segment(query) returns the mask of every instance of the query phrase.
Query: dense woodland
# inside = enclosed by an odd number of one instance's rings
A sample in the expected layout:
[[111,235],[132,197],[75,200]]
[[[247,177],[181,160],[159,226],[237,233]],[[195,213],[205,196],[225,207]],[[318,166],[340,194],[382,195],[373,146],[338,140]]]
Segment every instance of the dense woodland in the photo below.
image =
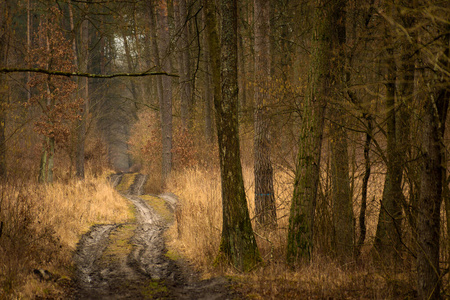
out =
[[[90,176],[102,177],[107,171],[149,173],[147,193],[178,192],[183,201],[182,175],[195,171],[202,173],[204,183],[211,178],[220,178],[218,208],[221,214],[210,226],[213,233],[199,250],[208,259],[199,267],[209,269],[216,265],[232,266],[233,271],[246,273],[276,265],[297,275],[313,264],[333,265],[347,272],[374,273],[382,279],[384,291],[368,293],[366,284],[354,287],[355,294],[338,294],[336,298],[397,298],[440,299],[450,296],[450,199],[448,163],[449,138],[446,130],[448,106],[450,99],[450,3],[446,0],[253,0],[160,0],[0,0],[0,176],[2,180],[2,197],[0,201],[0,257],[7,257],[17,225],[7,199],[21,200],[17,182],[50,188],[55,183],[74,185]],[[13,268],[1,267],[0,279],[6,293],[13,291],[13,281],[7,274]],[[192,228],[178,220],[178,237]],[[209,218],[207,211],[202,211],[198,218]],[[208,187],[195,192],[209,195]],[[201,207],[193,204],[192,212]]]

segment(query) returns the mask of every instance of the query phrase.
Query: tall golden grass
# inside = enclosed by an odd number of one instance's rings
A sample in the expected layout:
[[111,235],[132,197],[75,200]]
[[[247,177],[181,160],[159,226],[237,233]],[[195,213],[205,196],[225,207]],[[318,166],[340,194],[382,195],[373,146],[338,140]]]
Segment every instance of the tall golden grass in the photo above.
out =
[[[360,261],[342,265],[335,262],[331,256],[319,251],[315,251],[312,262],[294,270],[285,263],[290,204],[293,190],[293,173],[284,169],[275,170],[274,185],[276,194],[278,225],[275,230],[264,230],[253,225],[259,248],[264,260],[262,265],[249,274],[240,274],[231,269],[219,270],[214,267],[214,260],[218,252],[221,231],[222,217],[220,173],[209,169],[195,167],[173,174],[167,188],[179,196],[180,200],[174,224],[168,231],[169,248],[174,248],[181,252],[207,276],[218,272],[233,276],[240,284],[240,290],[253,299],[320,299],[325,298],[348,299],[377,299],[411,297],[413,293],[415,282],[408,272],[393,275],[374,266],[369,256],[365,255]],[[379,189],[370,190],[371,200],[368,212],[369,219],[368,226],[369,236],[368,243],[370,244],[376,229],[376,219],[379,208],[371,201],[374,197],[378,200],[381,195]],[[252,167],[244,167],[244,181],[251,219],[254,219],[254,192]],[[328,200],[322,196],[317,206],[323,206],[319,222],[331,222],[331,212],[322,213],[329,208]],[[373,180],[381,183],[383,178],[374,174]],[[355,211],[359,211],[359,203],[355,203]],[[359,188],[359,183],[355,181],[355,189]],[[325,225],[321,224],[317,229],[322,230]]]
[[72,180],[65,183],[58,182],[51,184],[40,185],[28,182],[15,182],[3,183],[0,187],[0,220],[3,224],[3,230],[0,240],[0,298],[22,298],[29,299],[37,296],[46,297],[60,297],[64,292],[63,287],[57,282],[39,282],[37,277],[32,274],[33,269],[45,269],[61,278],[71,277],[72,255],[81,234],[87,231],[92,224],[99,223],[105,223],[126,222],[130,217],[129,203],[118,194],[106,180],[106,173],[99,177],[89,176],[83,181]]
[[[175,224],[169,230],[170,239],[173,246],[184,251],[190,260],[206,271],[210,269],[217,253],[220,240],[222,217],[221,190],[220,176],[219,172],[204,168],[194,167],[175,174],[168,184],[168,189],[178,195],[181,199],[177,213]],[[272,260],[276,257],[283,257],[286,244],[290,199],[292,192],[292,176],[288,171],[281,170],[275,173],[275,190],[277,202],[277,209],[278,225],[277,230],[254,229],[261,253],[266,260]],[[255,229],[254,214],[254,196],[253,173],[251,168],[244,168],[244,178],[247,200],[252,221]]]

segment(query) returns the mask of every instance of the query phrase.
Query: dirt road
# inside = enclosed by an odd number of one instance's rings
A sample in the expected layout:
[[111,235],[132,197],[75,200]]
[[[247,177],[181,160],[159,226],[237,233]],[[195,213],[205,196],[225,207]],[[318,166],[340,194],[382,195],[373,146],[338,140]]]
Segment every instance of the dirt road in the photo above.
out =
[[[127,198],[133,204],[135,212],[135,221],[125,224],[94,225],[80,240],[74,260],[76,265],[76,299],[235,299],[240,298],[233,291],[228,281],[223,278],[215,278],[207,280],[199,280],[197,276],[183,259],[172,260],[167,253],[163,237],[163,232],[170,224],[176,198],[170,195],[165,195],[158,197],[141,195],[146,176],[140,174],[112,175],[111,180],[117,187],[121,187],[123,196]],[[130,182],[128,187],[124,188],[126,179]]]

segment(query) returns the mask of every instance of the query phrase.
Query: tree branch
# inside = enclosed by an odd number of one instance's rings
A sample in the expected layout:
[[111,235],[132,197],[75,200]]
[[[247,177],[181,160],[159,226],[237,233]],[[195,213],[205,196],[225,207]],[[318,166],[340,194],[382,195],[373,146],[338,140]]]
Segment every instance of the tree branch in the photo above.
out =
[[179,75],[165,72],[161,71],[155,72],[151,72],[148,70],[143,72],[137,73],[117,73],[102,75],[104,74],[95,74],[79,72],[68,72],[55,70],[51,70],[36,68],[0,68],[0,73],[19,73],[26,72],[41,73],[45,74],[58,76],[77,77],[100,78],[128,77],[135,77],[150,76],[161,75],[173,77],[179,77]]

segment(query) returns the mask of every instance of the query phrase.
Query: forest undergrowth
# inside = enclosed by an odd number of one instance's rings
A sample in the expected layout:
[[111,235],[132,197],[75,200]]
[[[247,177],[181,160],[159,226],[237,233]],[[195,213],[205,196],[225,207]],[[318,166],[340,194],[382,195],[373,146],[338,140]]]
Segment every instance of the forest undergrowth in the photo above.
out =
[[[244,274],[230,268],[215,265],[215,260],[219,247],[222,219],[220,173],[207,168],[194,167],[175,174],[169,184],[167,189],[181,197],[175,223],[168,231],[169,245],[182,253],[202,271],[205,277],[215,276],[219,274],[231,277],[237,282],[238,288],[250,299],[406,299],[415,298],[415,278],[411,267],[405,266],[401,272],[393,272],[381,262],[374,262],[369,252],[371,245],[366,245],[361,256],[356,260],[341,265],[334,259],[332,253],[315,252],[311,263],[293,268],[286,263],[286,252],[290,202],[292,193],[292,173],[284,169],[280,169],[275,172],[275,188],[277,203],[277,211],[278,227],[272,230],[265,230],[255,225],[253,181],[253,170],[250,166],[243,168],[247,199],[258,245],[264,262],[249,273]],[[319,225],[315,229],[321,236],[321,251],[326,248],[326,237],[331,221],[327,202],[322,200],[317,204],[316,211]],[[373,240],[376,228],[376,217],[379,210],[375,205],[368,210],[368,243]],[[372,197],[378,196],[379,191],[373,190]],[[359,209],[355,203],[354,211]]]
[[[2,226],[0,241],[0,299],[33,299],[37,298],[62,299],[70,287],[73,268],[72,256],[80,236],[88,230],[91,225],[101,223],[122,223],[127,221],[131,216],[129,203],[116,192],[106,179],[106,173],[94,177],[89,171],[84,182],[73,179],[66,182],[62,181],[46,184],[38,184],[32,181],[11,181],[0,184],[0,219]],[[38,272],[42,272],[41,276],[36,276]]]

